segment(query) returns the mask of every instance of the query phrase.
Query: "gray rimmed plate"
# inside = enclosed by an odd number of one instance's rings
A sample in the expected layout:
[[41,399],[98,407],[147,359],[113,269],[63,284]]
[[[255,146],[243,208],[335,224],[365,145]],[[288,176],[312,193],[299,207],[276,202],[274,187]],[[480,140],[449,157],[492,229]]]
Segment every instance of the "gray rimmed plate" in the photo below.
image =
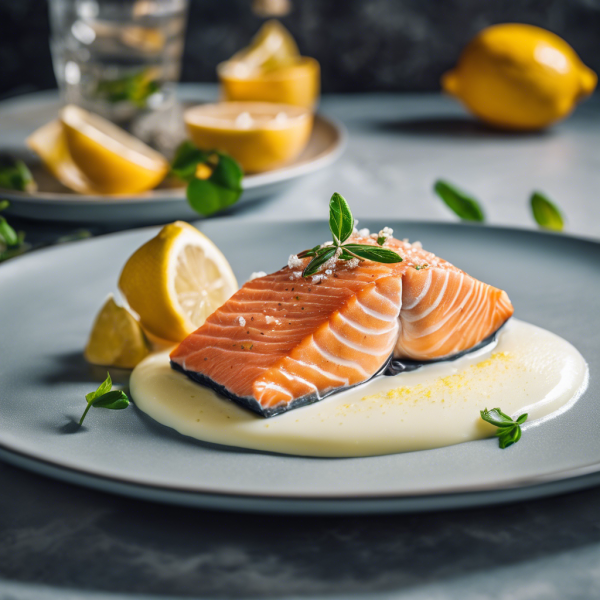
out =
[[[205,444],[182,436],[151,420],[134,407],[122,412],[100,411],[89,416],[84,429],[74,426],[84,407],[84,396],[106,375],[88,366],[81,355],[93,318],[107,293],[114,290],[119,271],[129,254],[157,231],[150,229],[121,233],[33,253],[0,266],[0,454],[2,459],[43,474],[91,487],[154,500],[224,509],[308,513],[411,511],[490,504],[559,493],[600,483],[600,359],[598,301],[600,294],[600,243],[563,236],[518,230],[461,225],[431,224],[388,221],[399,237],[421,240],[427,247],[475,276],[507,290],[520,318],[554,331],[576,345],[590,365],[590,387],[572,409],[541,426],[526,430],[518,445],[501,452],[495,439],[482,440],[439,449],[378,457],[339,459],[317,459],[263,453]],[[222,248],[241,282],[257,269],[273,270],[285,263],[291,250],[311,246],[329,237],[325,222],[271,223],[250,227],[242,219],[228,218],[202,222],[198,226]],[[375,229],[382,223],[360,222]]]
[[[0,130],[3,134],[0,143],[0,152],[5,152],[23,158],[30,168],[38,185],[38,191],[29,193],[0,188],[0,197],[12,201],[7,213],[17,216],[41,220],[86,223],[107,223],[152,224],[181,219],[198,219],[198,215],[187,203],[184,187],[173,188],[161,187],[143,194],[110,197],[78,194],[67,189],[46,172],[38,158],[24,147],[24,139],[36,129],[55,118],[61,105],[55,94],[39,93],[8,101],[0,107]],[[243,193],[237,204],[249,202],[272,196],[286,189],[299,178],[309,175],[327,167],[338,159],[346,148],[347,132],[342,124],[328,117],[317,114],[308,144],[300,156],[289,164],[269,172],[246,175],[243,181]],[[214,98],[214,86],[182,85],[179,89],[180,100],[188,105]]]

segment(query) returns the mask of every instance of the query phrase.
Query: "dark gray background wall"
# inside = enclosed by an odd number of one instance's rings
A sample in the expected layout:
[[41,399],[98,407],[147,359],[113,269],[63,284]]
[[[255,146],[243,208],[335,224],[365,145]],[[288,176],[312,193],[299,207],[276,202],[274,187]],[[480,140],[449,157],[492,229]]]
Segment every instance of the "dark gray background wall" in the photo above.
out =
[[[440,74],[455,62],[463,45],[481,28],[493,23],[516,21],[542,26],[564,37],[591,68],[600,73],[600,0],[295,0],[293,12],[282,20],[296,38],[303,53],[316,57],[321,63],[323,71],[323,87],[325,91],[397,90],[437,90]],[[0,0],[0,96],[55,87],[49,51],[47,7],[45,0]],[[187,81],[215,81],[215,65],[245,44],[263,21],[251,12],[251,0],[190,0],[190,14],[182,80]]]

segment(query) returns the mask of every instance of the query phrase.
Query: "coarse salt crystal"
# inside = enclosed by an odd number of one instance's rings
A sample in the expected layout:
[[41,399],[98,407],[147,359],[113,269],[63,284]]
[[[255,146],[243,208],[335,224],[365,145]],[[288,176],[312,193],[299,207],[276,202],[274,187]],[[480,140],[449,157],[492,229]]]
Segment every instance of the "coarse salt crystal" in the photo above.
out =
[[370,230],[367,228],[363,228],[358,231],[358,235],[361,237],[365,237],[363,238],[369,237],[370,233]]
[[246,321],[244,317],[240,316],[237,320],[239,325],[243,327],[246,323]]
[[298,256],[293,254],[289,256],[288,263],[288,267],[291,269],[298,268],[303,266],[303,262],[302,259],[299,259]]
[[252,281],[256,279],[261,278],[266,276],[266,272],[262,271],[258,271],[260,272],[253,272],[248,280],[248,281]]
[[420,241],[416,241],[412,243],[413,248],[420,249],[422,249],[422,243]]
[[273,324],[271,323],[280,324],[280,321],[274,317],[272,316],[266,316],[265,319],[267,324]]
[[353,269],[357,267],[360,262],[359,259],[355,258],[351,258],[353,259],[348,260],[346,264],[349,269]]
[[325,279],[325,275],[319,274],[317,274],[312,276],[312,283],[318,283],[324,280]]

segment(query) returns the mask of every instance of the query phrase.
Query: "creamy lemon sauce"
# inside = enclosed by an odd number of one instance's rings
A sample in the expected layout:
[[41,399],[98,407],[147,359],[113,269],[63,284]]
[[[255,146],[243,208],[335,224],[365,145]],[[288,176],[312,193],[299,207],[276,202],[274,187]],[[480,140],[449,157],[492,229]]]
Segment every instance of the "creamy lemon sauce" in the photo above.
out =
[[168,352],[152,355],[137,366],[131,377],[130,388],[136,406],[156,420],[186,435],[208,442],[288,454],[329,457],[366,456],[435,448],[491,436],[496,429],[480,419],[479,410],[497,407],[514,416],[527,412],[530,418],[523,429],[531,428],[569,408],[586,388],[588,375],[587,365],[580,353],[567,341],[544,329],[513,319],[499,334],[497,343],[454,361],[431,364],[414,371],[391,377],[380,376],[362,385],[327,398],[320,402],[267,419],[257,416],[170,368]]

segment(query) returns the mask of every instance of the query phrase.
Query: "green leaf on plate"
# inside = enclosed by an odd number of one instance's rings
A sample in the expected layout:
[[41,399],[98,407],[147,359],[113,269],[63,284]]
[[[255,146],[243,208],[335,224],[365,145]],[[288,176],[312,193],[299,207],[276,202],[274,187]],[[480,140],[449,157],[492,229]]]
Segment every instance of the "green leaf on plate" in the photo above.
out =
[[81,426],[90,408],[103,408],[111,410],[121,410],[129,407],[129,400],[125,392],[118,390],[111,391],[112,385],[112,381],[109,373],[107,373],[107,377],[94,392],[91,392],[85,395],[87,405],[78,424]]
[[540,227],[555,231],[562,231],[564,227],[564,221],[561,213],[557,206],[544,195],[540,192],[534,192],[530,199],[531,208],[535,220]]
[[496,435],[499,439],[499,448],[504,449],[511,445],[516,443],[520,440],[522,433],[520,425],[526,421],[528,416],[526,413],[519,416],[516,421],[502,411],[498,407],[493,409],[480,411],[480,415],[483,420],[498,428]]
[[184,141],[177,149],[173,160],[171,164],[171,172],[179,178],[185,181],[191,181],[195,176],[198,164],[206,164],[211,154],[206,151],[198,149],[191,141]]
[[478,222],[483,222],[485,219],[484,213],[477,200],[447,182],[442,180],[437,180],[434,186],[434,190],[452,211],[463,220]]

